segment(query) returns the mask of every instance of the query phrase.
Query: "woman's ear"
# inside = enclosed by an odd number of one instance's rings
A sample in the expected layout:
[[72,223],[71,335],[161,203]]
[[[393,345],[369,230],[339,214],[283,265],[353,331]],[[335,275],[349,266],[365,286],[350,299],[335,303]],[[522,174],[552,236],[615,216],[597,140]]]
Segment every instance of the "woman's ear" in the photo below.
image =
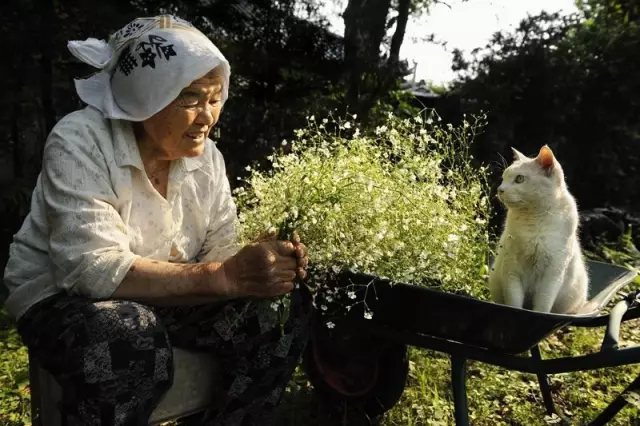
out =
[[545,172],[548,177],[550,175],[554,167],[555,159],[554,155],[551,149],[545,144],[540,150],[538,155],[535,160]]

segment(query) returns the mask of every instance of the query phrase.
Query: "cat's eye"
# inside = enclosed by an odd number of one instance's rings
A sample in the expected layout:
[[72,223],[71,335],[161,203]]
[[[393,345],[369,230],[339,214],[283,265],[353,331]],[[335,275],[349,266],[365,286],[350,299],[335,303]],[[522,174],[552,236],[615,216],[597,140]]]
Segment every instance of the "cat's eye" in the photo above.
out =
[[525,176],[521,175],[517,175],[514,180],[514,182],[518,184],[524,182],[525,178]]

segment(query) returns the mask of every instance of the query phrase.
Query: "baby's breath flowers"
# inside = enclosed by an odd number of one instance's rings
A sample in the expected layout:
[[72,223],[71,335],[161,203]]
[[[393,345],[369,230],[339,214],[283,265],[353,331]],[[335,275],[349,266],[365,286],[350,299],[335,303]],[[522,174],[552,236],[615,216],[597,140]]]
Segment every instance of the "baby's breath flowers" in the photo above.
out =
[[[315,274],[309,278],[323,291],[322,273],[350,269],[420,286],[440,281],[442,290],[486,298],[485,269],[488,241],[487,223],[489,208],[485,168],[473,166],[469,149],[474,135],[483,126],[483,117],[476,117],[457,126],[441,124],[435,113],[428,112],[412,119],[402,119],[389,115],[386,121],[370,131],[361,128],[352,116],[342,119],[309,117],[307,128],[296,130],[294,139],[288,142],[286,149],[269,157],[273,167],[267,172],[252,170],[244,185],[235,191],[242,237],[248,241],[270,229],[278,229],[283,236],[296,230],[307,247]],[[357,303],[354,289],[348,288],[341,297],[325,292],[323,300],[328,296],[347,305]],[[372,314],[365,308],[365,316]]]

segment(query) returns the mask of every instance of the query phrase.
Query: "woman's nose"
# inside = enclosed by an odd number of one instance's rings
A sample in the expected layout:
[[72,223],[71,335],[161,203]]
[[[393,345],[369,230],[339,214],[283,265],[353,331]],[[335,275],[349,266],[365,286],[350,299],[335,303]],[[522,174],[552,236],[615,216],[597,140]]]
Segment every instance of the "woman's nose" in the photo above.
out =
[[212,112],[211,112],[210,108],[206,107],[202,108],[196,119],[196,123],[202,125],[207,126],[207,127],[212,125],[214,121],[214,117]]

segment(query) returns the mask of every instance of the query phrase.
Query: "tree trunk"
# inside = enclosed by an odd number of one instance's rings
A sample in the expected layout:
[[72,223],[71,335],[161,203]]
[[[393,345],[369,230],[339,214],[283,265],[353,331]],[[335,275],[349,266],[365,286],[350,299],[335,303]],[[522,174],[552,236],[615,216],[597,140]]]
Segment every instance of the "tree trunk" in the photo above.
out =
[[399,53],[405,34],[408,21],[411,0],[399,0],[398,9],[398,15],[396,23],[396,28],[391,41],[389,60],[389,65],[393,67],[399,62]]
[[364,81],[370,76],[375,78],[380,66],[380,47],[385,35],[387,17],[390,6],[390,0],[350,0],[343,14],[345,24],[344,41],[344,57],[348,75],[348,85],[346,98],[349,109],[363,116],[367,113],[363,104],[363,94],[368,91]]

